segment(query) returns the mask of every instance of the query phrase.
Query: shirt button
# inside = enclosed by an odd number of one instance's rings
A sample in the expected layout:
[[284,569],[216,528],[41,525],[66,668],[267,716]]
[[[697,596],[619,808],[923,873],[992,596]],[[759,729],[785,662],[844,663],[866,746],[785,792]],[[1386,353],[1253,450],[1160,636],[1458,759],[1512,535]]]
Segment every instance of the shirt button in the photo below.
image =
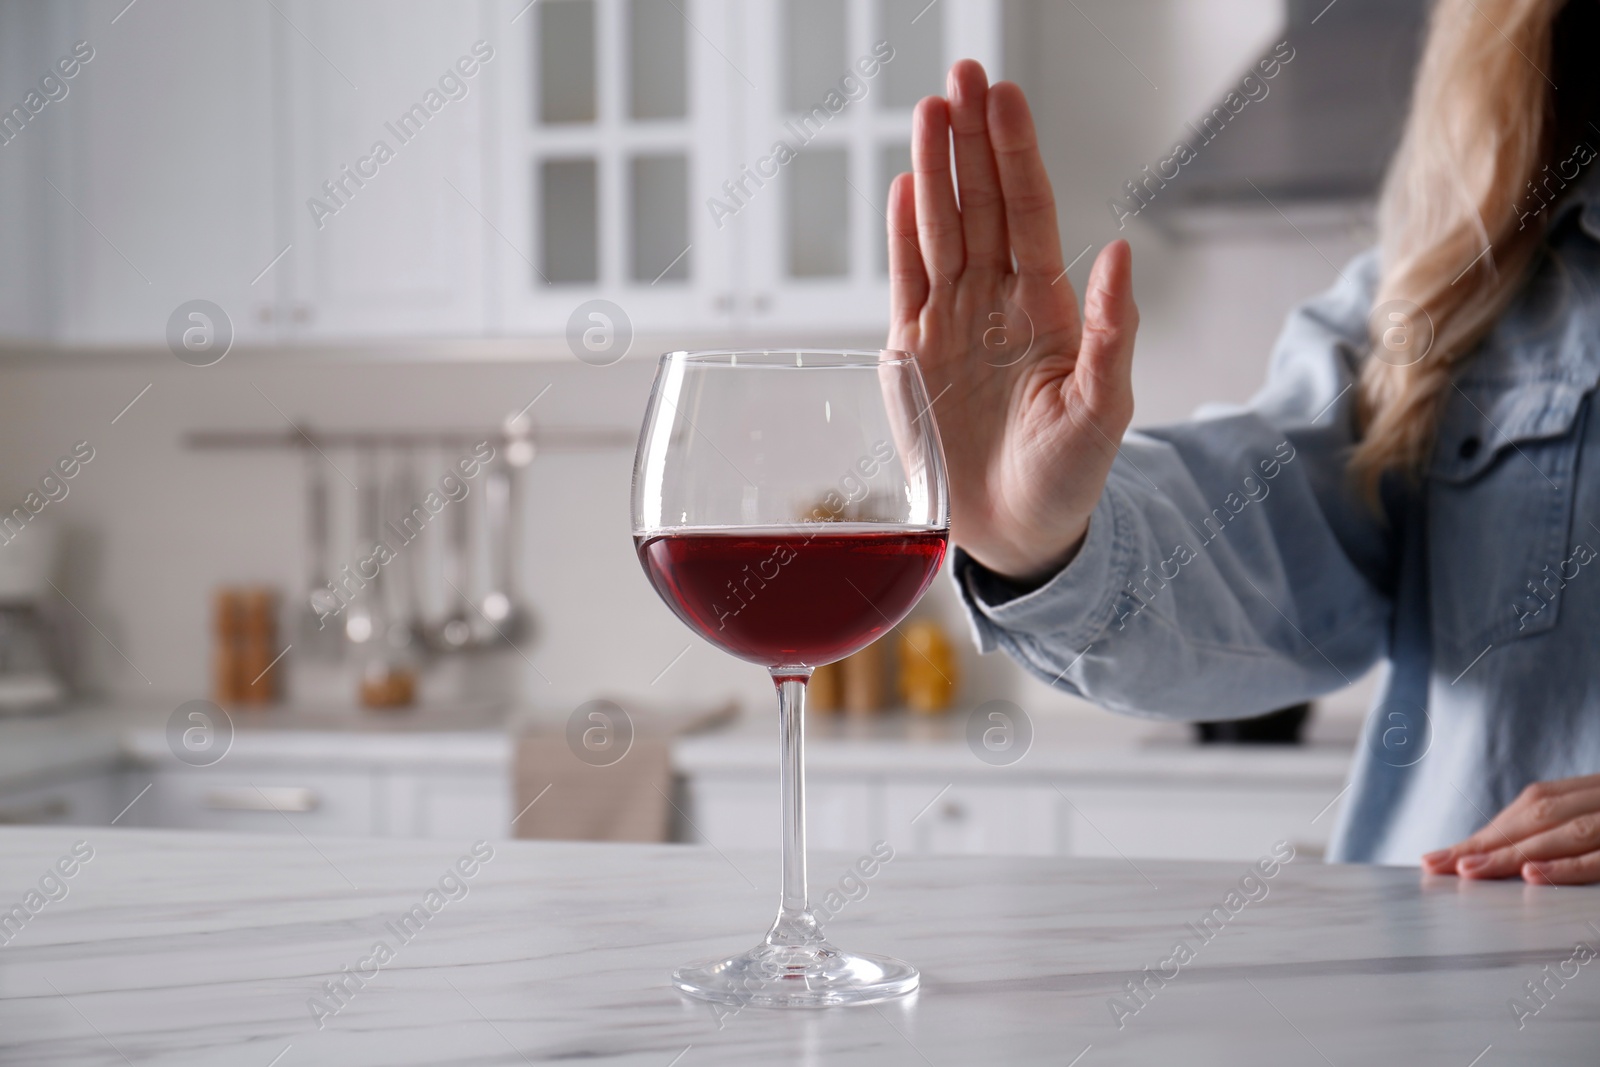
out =
[[1480,450],[1482,442],[1477,436],[1469,436],[1460,443],[1458,450],[1459,459],[1470,460],[1476,456]]

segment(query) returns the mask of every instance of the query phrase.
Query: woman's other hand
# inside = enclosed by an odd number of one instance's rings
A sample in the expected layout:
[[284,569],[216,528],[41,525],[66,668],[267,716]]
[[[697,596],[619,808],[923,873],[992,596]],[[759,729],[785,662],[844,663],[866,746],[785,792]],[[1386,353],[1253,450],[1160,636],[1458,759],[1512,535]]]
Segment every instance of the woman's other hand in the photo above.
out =
[[963,60],[949,72],[949,98],[927,97],[916,107],[912,175],[901,175],[891,186],[888,235],[892,297],[890,347],[915,353],[926,378],[950,468],[953,540],[984,566],[1017,582],[1046,578],[1076,554],[1132,413],[1131,362],[1138,317],[1131,293],[1131,256],[1126,242],[1116,241],[1101,251],[1090,275],[1082,320],[1063,263],[1053,197],[1026,100],[1017,85],[1002,82],[990,87],[980,64]]
[[1528,883],[1577,885],[1600,883],[1600,774],[1535,783],[1527,788],[1485,827],[1457,845],[1423,856],[1423,870],[1435,874],[1455,874],[1469,878],[1503,878],[1519,875]]

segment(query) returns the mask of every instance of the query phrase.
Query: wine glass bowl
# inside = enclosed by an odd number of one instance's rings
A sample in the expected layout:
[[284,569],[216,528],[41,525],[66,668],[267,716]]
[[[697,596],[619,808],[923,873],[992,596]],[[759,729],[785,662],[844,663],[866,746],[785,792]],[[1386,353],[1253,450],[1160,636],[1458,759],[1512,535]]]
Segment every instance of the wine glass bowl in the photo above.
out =
[[883,1000],[917,988],[916,968],[895,959],[843,952],[826,941],[808,904],[805,873],[803,742],[804,692],[811,670],[862,649],[898,624],[921,597],[943,561],[948,535],[948,495],[942,451],[926,390],[914,359],[905,353],[795,350],[672,352],[661,359],[636,455],[632,499],[633,531],[640,561],[657,592],[684,623],[722,650],[769,669],[779,696],[783,895],[778,918],[762,943],[746,953],[680,968],[673,976],[677,988],[696,997],[733,1004],[809,1007]]

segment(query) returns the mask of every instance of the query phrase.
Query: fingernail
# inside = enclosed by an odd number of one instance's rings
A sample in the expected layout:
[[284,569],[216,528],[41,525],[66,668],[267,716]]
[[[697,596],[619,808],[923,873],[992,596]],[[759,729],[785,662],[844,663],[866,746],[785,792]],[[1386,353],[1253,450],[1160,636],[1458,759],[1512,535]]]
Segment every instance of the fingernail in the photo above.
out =
[[1487,857],[1480,855],[1470,855],[1463,858],[1458,861],[1458,868],[1463,870],[1470,871],[1481,869],[1487,865],[1488,861]]
[[1451,851],[1449,848],[1428,853],[1422,856],[1422,863],[1430,865],[1437,865],[1449,858]]

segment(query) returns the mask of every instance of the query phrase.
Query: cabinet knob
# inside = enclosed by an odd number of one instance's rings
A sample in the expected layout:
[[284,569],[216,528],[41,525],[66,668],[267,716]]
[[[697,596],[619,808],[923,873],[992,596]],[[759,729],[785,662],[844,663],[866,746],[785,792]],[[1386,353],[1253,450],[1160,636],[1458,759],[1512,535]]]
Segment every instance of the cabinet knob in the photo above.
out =
[[271,324],[275,317],[275,309],[270,305],[262,305],[257,312],[258,321],[263,324]]
[[957,822],[964,821],[967,817],[968,813],[965,806],[955,801],[947,801],[940,807],[940,817],[944,820],[950,822]]
[[310,306],[303,304],[296,304],[291,313],[291,318],[294,323],[301,324],[308,322],[313,318],[313,311]]
[[729,313],[733,310],[735,301],[733,295],[725,293],[717,296],[713,301],[714,310],[719,313]]

